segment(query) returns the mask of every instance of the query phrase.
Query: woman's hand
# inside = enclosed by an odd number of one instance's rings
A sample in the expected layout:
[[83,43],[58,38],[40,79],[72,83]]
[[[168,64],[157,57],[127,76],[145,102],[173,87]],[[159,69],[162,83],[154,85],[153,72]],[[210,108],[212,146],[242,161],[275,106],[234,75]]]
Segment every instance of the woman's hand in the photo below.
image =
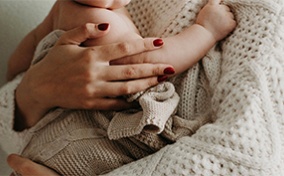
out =
[[[28,159],[15,154],[12,154],[8,156],[7,161],[9,165],[16,173],[21,175],[22,176],[29,176],[34,175],[43,176],[60,176],[56,172],[46,167],[36,163]],[[12,174],[10,175],[15,175],[13,174]]]
[[132,106],[123,99],[117,98],[121,96],[138,92],[146,89],[163,81],[165,77],[157,77],[164,74],[165,71],[172,66],[164,64],[145,64],[123,65],[110,66],[109,63],[112,60],[143,52],[160,48],[161,44],[160,40],[149,38],[101,46],[89,47],[80,47],[80,44],[89,38],[94,38],[102,35],[95,24],[88,24],[86,25],[64,33],[59,40],[44,59],[30,68],[26,73],[16,92],[17,111],[24,127],[30,127],[36,124],[44,115],[50,109],[56,107],[79,109],[114,110],[119,110],[128,108]]
[[142,63],[163,63],[171,65],[175,68],[175,73],[177,74],[182,72],[186,70],[192,66],[200,60],[216,43],[218,41],[226,37],[236,26],[236,22],[233,15],[230,11],[229,7],[220,4],[221,0],[209,0],[207,4],[204,7],[199,13],[195,24],[189,26],[182,31],[177,35],[165,38],[163,40],[165,44],[162,48],[158,50],[140,53],[136,55],[114,60],[110,62],[113,65],[135,64]]

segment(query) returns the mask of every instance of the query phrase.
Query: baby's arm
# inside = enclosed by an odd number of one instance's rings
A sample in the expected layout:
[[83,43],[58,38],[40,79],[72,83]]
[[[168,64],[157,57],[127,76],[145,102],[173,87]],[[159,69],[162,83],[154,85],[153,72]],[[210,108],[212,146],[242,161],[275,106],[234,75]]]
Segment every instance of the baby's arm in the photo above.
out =
[[37,27],[27,34],[17,47],[15,51],[13,52],[8,61],[8,70],[6,74],[6,78],[8,81],[12,80],[15,76],[22,72],[27,70],[29,67],[31,63],[34,53],[36,47],[40,40],[46,35],[50,32],[52,31],[53,26],[52,19],[52,15],[55,9],[55,6],[54,6],[47,17],[46,17],[42,23],[37,26]]
[[75,1],[82,4],[96,7],[104,8],[115,9],[120,8],[128,4],[131,0],[73,0]]
[[112,61],[111,64],[119,64],[152,63],[166,63],[174,66],[176,73],[180,73],[186,70],[192,66],[202,58],[217,42],[225,37],[235,28],[236,24],[233,14],[230,11],[229,7],[224,5],[220,5],[220,0],[209,0],[208,4],[202,9],[198,15],[196,23],[188,27],[181,32],[177,35],[163,39],[164,43],[163,47],[158,50],[144,53],[134,56],[117,60],[118,61]]
[[171,62],[175,68],[177,72],[181,72],[187,69],[192,66],[202,58],[216,43],[224,38],[235,28],[236,24],[234,17],[230,10],[228,6],[222,5],[219,4],[221,0],[209,0],[208,4],[200,11],[196,19],[196,23],[191,26],[187,28],[179,34],[175,36],[171,37],[165,39],[165,44],[161,51],[155,51],[156,53],[163,52],[163,49],[167,50],[168,54],[172,56],[167,58],[172,60]]

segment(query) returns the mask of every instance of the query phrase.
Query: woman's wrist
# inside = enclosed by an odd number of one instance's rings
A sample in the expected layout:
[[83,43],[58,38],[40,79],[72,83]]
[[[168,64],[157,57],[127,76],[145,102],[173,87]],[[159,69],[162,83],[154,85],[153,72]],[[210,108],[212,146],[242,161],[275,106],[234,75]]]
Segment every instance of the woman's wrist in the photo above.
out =
[[34,99],[32,95],[33,89],[29,85],[27,75],[26,73],[21,83],[18,86],[15,92],[15,118],[14,129],[17,131],[21,131],[25,129],[29,128],[35,125],[43,116],[48,110],[41,102]]

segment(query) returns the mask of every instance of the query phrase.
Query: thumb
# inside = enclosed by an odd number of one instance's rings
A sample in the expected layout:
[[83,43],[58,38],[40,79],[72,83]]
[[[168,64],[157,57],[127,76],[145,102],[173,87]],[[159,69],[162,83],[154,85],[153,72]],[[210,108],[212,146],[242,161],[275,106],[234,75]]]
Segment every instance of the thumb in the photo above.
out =
[[54,171],[46,167],[36,163],[28,159],[15,154],[12,154],[8,156],[7,161],[10,167],[18,174],[23,175],[21,176],[37,175],[56,176],[58,176],[58,174]]
[[88,39],[97,38],[104,36],[109,30],[109,24],[107,23],[95,24],[91,23],[87,23],[87,24],[81,26],[74,29],[68,31],[61,36],[55,45],[80,45],[80,44]]

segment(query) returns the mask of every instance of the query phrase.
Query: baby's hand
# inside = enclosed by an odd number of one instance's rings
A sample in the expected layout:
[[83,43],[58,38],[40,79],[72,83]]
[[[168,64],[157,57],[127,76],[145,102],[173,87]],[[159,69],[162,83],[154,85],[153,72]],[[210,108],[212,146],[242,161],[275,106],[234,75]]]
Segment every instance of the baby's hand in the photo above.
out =
[[91,6],[96,7],[104,8],[115,9],[123,7],[128,4],[131,0],[75,0],[76,2],[87,5]]
[[225,5],[220,4],[221,0],[209,0],[208,2],[199,13],[197,17],[196,23],[202,26],[210,32],[216,40],[217,41],[218,41],[226,37],[236,26],[236,21],[234,20],[234,16],[229,7]]

